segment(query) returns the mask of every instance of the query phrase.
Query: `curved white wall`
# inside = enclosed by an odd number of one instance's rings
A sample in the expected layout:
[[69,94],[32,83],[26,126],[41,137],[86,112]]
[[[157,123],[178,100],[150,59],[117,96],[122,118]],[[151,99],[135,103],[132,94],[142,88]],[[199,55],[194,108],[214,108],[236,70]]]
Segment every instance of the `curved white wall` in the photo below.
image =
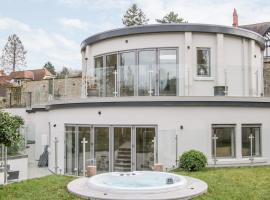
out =
[[[83,76],[87,75],[91,77],[91,69],[93,69],[95,56],[110,53],[128,50],[147,48],[152,48],[173,47],[178,48],[179,67],[178,74],[179,81],[178,84],[178,92],[179,96],[214,96],[214,86],[228,86],[228,96],[261,96],[263,92],[263,84],[262,71],[263,65],[262,52],[260,47],[254,40],[241,37],[218,33],[204,33],[180,32],[178,33],[166,33],[142,34],[118,37],[101,41],[87,46],[84,52],[82,50],[82,56]],[[211,49],[211,77],[196,77],[196,47],[206,47]],[[87,63],[87,70],[86,67],[85,58],[88,58]]]

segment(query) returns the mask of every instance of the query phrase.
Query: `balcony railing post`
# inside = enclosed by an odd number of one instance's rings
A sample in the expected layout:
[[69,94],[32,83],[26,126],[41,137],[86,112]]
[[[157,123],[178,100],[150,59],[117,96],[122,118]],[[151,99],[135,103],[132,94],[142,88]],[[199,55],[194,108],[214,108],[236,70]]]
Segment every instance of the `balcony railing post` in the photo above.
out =
[[11,109],[12,105],[12,93],[10,93],[9,96],[10,96],[9,99],[9,106]]

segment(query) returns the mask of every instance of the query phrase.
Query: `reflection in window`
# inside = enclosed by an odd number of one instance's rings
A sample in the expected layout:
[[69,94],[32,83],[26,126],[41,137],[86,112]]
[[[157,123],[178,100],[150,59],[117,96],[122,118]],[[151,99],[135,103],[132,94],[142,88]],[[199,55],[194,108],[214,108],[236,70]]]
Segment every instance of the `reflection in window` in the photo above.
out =
[[106,96],[115,96],[117,91],[114,89],[116,89],[115,84],[115,74],[117,71],[117,54],[106,55]]
[[154,50],[145,50],[139,52],[139,64],[138,69],[139,73],[138,90],[138,95],[141,96],[150,96],[155,95],[156,72],[156,51]]
[[88,95],[91,96],[102,96],[102,92],[103,88],[102,89],[103,83],[103,57],[101,56],[102,57],[97,57],[94,59],[95,63],[94,74],[94,84],[91,84],[89,88],[88,89]]
[[[243,125],[242,128],[242,156],[260,156],[261,154],[260,135],[261,129],[260,125]],[[251,150],[251,145],[252,147],[252,151]],[[251,143],[252,141],[252,145]],[[251,151],[252,153],[251,155]]]
[[109,170],[109,128],[105,127],[95,127],[94,130],[94,157],[96,160],[96,162],[97,172],[100,173],[108,172]]
[[120,54],[120,64],[119,68],[120,82],[120,95],[123,96],[134,96],[134,89],[135,73],[135,69],[136,61],[135,52],[125,52]]
[[154,164],[154,146],[155,132],[155,128],[138,127],[137,129],[136,127],[136,170],[151,170]]
[[65,173],[68,174],[72,175],[76,175],[77,170],[76,167],[76,157],[77,159],[76,152],[76,148],[75,131],[75,127],[71,126],[66,126],[66,137],[65,154]]
[[[214,158],[216,154],[216,157],[235,157],[235,126],[233,125],[213,125],[212,130],[212,155]],[[216,138],[216,147],[215,144],[215,136]]]
[[197,48],[197,76],[208,77],[210,76],[210,48]]
[[176,55],[177,51],[175,49],[171,50],[167,49],[168,50],[164,49],[165,50],[160,50],[159,60],[160,64],[159,81],[159,93],[162,97],[162,95],[169,96],[175,96],[176,94],[176,86],[177,68],[177,62]]

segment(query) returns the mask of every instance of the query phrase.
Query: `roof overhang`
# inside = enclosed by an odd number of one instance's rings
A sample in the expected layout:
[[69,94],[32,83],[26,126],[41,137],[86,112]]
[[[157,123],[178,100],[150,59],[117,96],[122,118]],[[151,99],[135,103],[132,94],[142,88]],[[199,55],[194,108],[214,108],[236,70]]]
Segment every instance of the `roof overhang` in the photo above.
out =
[[115,29],[108,31],[96,34],[85,39],[81,44],[81,51],[85,50],[86,46],[108,39],[119,37],[139,34],[156,33],[163,33],[184,32],[189,32],[212,33],[221,33],[235,36],[242,37],[254,40],[260,45],[261,49],[265,49],[265,41],[263,37],[257,33],[246,29],[224,26],[217,25],[201,24],[183,23],[181,24],[158,24],[138,26],[126,27],[125,28]]

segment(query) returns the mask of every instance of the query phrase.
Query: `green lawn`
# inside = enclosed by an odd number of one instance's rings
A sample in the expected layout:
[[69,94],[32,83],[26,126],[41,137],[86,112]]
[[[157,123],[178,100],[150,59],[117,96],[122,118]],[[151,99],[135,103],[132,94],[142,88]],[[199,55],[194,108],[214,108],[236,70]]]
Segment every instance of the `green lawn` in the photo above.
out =
[[[201,179],[207,182],[209,187],[207,195],[206,194],[195,199],[198,200],[249,200],[270,200],[270,167],[245,167],[241,168],[220,168],[214,169],[212,168],[199,172],[188,173],[181,170],[176,170],[175,173],[186,175]],[[0,187],[0,200],[17,200],[22,199],[27,200],[38,199],[36,200],[49,199],[57,200],[68,199],[78,199],[67,192],[66,186],[68,182],[75,178],[64,176],[47,176],[47,177],[35,179],[9,185],[4,187]]]

